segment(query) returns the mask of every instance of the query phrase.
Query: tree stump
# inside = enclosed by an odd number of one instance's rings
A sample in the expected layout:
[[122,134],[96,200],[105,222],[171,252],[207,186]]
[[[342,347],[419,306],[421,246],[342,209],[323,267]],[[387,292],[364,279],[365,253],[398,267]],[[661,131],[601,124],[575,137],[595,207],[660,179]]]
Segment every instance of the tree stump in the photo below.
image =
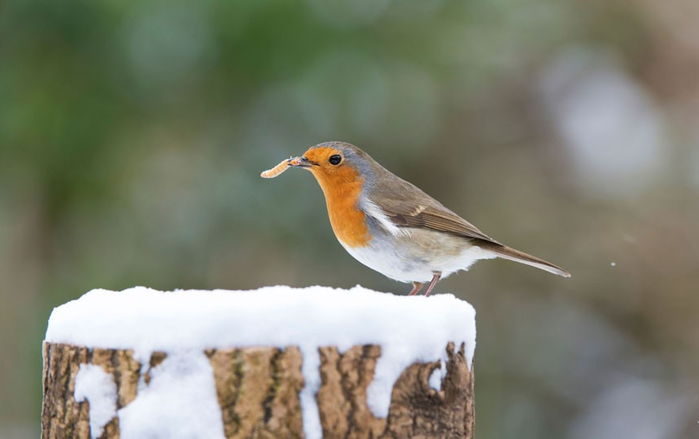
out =
[[[388,417],[383,419],[374,416],[367,403],[367,389],[372,380],[376,363],[381,355],[381,347],[376,345],[355,346],[342,353],[335,347],[319,347],[321,384],[316,396],[323,438],[472,438],[474,425],[474,381],[462,344],[457,350],[452,342],[446,348],[447,355],[446,370],[439,392],[431,387],[429,381],[433,372],[440,367],[440,362],[416,363],[404,370],[393,387]],[[153,353],[147,365],[139,364],[132,350],[90,348],[57,343],[44,342],[42,438],[116,438],[121,436],[120,416],[151,383],[151,374],[169,358],[165,353]],[[249,347],[250,348],[209,349],[204,352],[213,372],[213,380],[225,437],[230,438],[303,438],[304,434],[300,393],[304,386],[301,351],[297,348]],[[87,364],[98,366],[112,379],[116,388],[114,417],[103,422],[101,436],[90,430],[90,399],[78,401],[75,395],[75,382],[81,366]]]
[[431,297],[403,297],[355,287],[349,290],[315,287],[300,289],[279,286],[250,291],[186,291],[164,292],[138,287],[118,292],[97,289],[54,309],[49,320],[44,346],[42,438],[149,438],[153,439],[294,438],[472,438],[474,421],[473,376],[469,369],[476,345],[475,310],[468,303],[448,294]]

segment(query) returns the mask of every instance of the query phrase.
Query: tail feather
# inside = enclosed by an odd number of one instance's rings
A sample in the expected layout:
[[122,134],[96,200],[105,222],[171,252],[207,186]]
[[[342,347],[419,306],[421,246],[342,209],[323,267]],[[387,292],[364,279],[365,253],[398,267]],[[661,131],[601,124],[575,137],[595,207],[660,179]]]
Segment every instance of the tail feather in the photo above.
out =
[[509,247],[499,244],[491,242],[479,240],[477,246],[495,253],[498,257],[531,266],[561,276],[568,278],[571,277],[571,273],[556,265],[539,258]]

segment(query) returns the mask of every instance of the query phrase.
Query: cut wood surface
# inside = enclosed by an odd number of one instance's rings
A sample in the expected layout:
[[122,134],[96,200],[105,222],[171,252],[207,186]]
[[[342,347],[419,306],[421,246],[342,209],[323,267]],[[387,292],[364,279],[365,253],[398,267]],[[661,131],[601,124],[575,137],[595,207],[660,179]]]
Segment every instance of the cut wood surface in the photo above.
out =
[[[428,381],[433,372],[441,366],[439,362],[412,365],[403,371],[393,387],[388,418],[384,419],[374,417],[367,403],[367,389],[372,381],[377,361],[381,355],[381,347],[373,345],[355,346],[341,354],[336,347],[319,347],[321,384],[316,398],[324,438],[472,438],[474,422],[473,378],[462,345],[457,351],[452,343],[446,347],[447,354],[446,371],[440,392],[431,388]],[[304,438],[302,411],[299,395],[304,386],[301,351],[294,346],[285,349],[263,347],[259,348],[210,349],[205,352],[212,367],[225,438]],[[82,363],[97,365],[113,377],[117,390],[117,410],[128,406],[137,396],[140,379],[146,387],[150,380],[150,371],[167,358],[165,353],[154,353],[145,367],[135,360],[132,350],[92,349],[70,345],[44,342],[44,394],[42,416],[42,438],[90,438],[90,401],[77,402],[75,396],[75,379]],[[120,434],[118,415],[105,424],[102,438],[117,438]]]

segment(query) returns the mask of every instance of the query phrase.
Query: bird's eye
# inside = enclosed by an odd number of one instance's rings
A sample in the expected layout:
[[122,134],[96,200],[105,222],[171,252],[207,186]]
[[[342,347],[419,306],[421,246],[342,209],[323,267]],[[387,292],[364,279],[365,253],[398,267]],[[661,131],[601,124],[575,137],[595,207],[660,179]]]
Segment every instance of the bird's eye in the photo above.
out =
[[341,155],[337,154],[336,155],[332,155],[329,159],[330,164],[334,165],[338,165],[342,160],[342,159]]

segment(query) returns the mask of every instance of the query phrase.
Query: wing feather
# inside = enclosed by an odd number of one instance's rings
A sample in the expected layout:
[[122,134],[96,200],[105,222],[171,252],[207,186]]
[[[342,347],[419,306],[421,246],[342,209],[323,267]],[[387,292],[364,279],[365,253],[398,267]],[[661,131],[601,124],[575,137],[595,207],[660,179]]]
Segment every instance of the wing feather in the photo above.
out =
[[400,180],[397,187],[384,187],[371,197],[376,201],[372,202],[396,227],[426,229],[452,234],[468,238],[479,239],[498,244],[499,243],[482,232],[472,224],[448,209],[418,188],[404,180]]
[[418,213],[414,214],[406,212],[402,212],[396,209],[392,210],[382,209],[386,216],[398,227],[423,228],[452,234],[469,238],[475,238],[493,242],[497,242],[486,235],[473,225],[452,212],[428,207]]

